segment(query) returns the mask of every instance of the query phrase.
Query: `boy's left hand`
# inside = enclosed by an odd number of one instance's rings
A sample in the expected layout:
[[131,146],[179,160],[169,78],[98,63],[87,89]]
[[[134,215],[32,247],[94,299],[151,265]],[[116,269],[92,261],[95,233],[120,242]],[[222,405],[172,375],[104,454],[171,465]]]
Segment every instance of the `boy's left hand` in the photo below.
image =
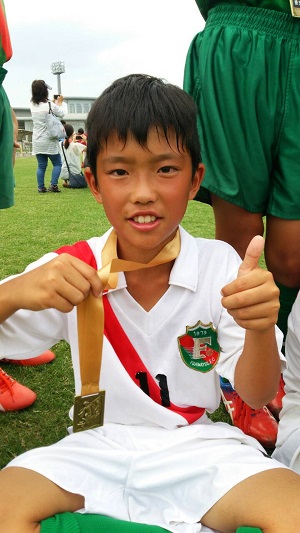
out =
[[251,330],[265,330],[274,326],[277,321],[279,306],[279,291],[270,272],[259,267],[259,259],[264,247],[264,239],[260,236],[255,236],[251,241],[248,247],[243,261],[239,268],[237,278],[222,289],[222,305],[226,308],[228,312],[241,327]]

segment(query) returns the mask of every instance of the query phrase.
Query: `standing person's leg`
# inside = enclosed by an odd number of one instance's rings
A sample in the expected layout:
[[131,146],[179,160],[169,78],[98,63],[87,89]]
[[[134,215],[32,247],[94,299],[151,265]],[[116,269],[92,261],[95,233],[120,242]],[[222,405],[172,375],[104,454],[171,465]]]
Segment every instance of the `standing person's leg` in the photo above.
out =
[[264,226],[261,213],[252,213],[213,194],[211,194],[211,198],[215,221],[215,238],[229,243],[239,254],[243,260],[247,248],[252,238],[256,235],[263,235],[264,231]]
[[59,154],[54,154],[48,156],[53,166],[49,191],[54,192],[60,192],[58,188],[58,181],[61,171],[62,163],[60,154],[58,153]]
[[273,274],[275,280],[280,290],[280,309],[277,323],[285,337],[287,330],[287,320],[296,297],[300,288],[300,220],[287,220],[269,215],[268,214],[266,228],[266,238],[265,255],[267,267]]
[[267,213],[265,257],[268,268],[273,274],[275,280],[280,290],[280,308],[278,320],[278,325],[285,335],[287,331],[287,319],[300,287],[300,160],[299,137],[300,109],[299,84],[300,72],[300,25],[297,20],[293,25],[293,32],[289,47],[283,47],[282,62],[286,61],[288,68],[287,73],[284,79],[290,79],[283,94],[284,113],[282,113],[282,122],[275,153],[271,177],[272,189],[270,193]]
[[36,157],[38,165],[36,174],[37,178],[38,192],[47,192],[47,190],[45,187],[44,179],[47,166],[48,162],[48,156],[45,154],[36,154]]

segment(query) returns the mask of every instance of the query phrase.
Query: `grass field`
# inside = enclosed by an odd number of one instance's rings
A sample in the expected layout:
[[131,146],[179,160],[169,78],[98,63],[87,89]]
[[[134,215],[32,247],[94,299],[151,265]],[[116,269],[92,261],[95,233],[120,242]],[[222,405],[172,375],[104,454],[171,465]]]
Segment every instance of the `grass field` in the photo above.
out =
[[[1,245],[0,278],[23,271],[26,265],[44,254],[61,246],[102,234],[109,226],[102,207],[96,203],[88,189],[75,190],[65,189],[59,194],[37,194],[36,175],[36,159],[32,157],[17,158],[15,168],[16,183],[14,207],[6,210],[0,210],[0,239]],[[1,414],[0,467],[4,466],[13,457],[31,448],[49,444],[66,435],[66,427],[70,425],[68,414],[74,395],[73,376],[68,345],[63,341],[52,348],[56,355],[55,361],[51,364],[37,367],[18,367],[6,364],[1,366],[13,377],[36,392],[38,397],[34,405],[23,411]],[[213,210],[208,206],[195,202],[190,202],[182,224],[192,235],[213,238],[214,234]],[[213,418],[229,421],[222,405]],[[50,180],[50,170],[48,167],[45,183],[48,187]]]

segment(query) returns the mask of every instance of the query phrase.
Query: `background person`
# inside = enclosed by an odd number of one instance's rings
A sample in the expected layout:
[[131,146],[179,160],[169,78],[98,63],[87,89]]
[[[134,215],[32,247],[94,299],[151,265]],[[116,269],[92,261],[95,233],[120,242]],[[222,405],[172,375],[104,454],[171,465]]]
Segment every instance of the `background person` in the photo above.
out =
[[[85,133],[83,128],[78,128],[78,129],[75,140],[80,143],[85,145],[86,147],[87,143],[87,137],[86,133]],[[84,168],[84,160],[82,157],[81,163],[81,167]]]
[[66,124],[65,127],[66,137],[62,143],[60,143],[61,151],[62,166],[60,178],[64,180],[63,187],[72,188],[87,188],[87,183],[81,169],[81,160],[82,154],[86,152],[86,145],[78,142],[76,140],[77,135],[74,135],[74,128],[70,124]]
[[[184,89],[194,98],[200,114],[199,131],[202,144],[202,153],[207,171],[196,200],[212,204],[216,223],[215,237],[231,244],[243,259],[249,241],[256,234],[263,235],[265,229],[265,260],[280,290],[280,306],[278,324],[285,337],[287,326],[287,319],[300,286],[300,154],[299,144],[300,98],[298,83],[300,76],[300,19],[293,17],[289,0],[246,0],[242,2],[233,2],[229,0],[195,0],[206,23],[204,30],[195,36],[188,51],[184,75]],[[277,397],[269,407],[276,413],[280,410],[283,390],[281,381]],[[259,430],[268,433],[267,427],[260,423],[256,414]],[[252,419],[246,409],[247,420]]]
[[216,226],[216,237],[231,244],[243,258],[247,246],[253,235],[264,233],[263,215],[266,215],[266,240],[265,255],[266,263],[280,289],[280,308],[278,324],[285,335],[287,327],[287,319],[300,286],[300,154],[298,139],[300,116],[300,97],[298,86],[300,75],[300,18],[293,17],[289,0],[245,0],[242,4],[228,0],[195,0],[206,23],[204,30],[194,37],[188,52],[184,77],[184,88],[196,101],[200,115],[199,130],[202,143],[203,158],[207,167],[207,171],[197,199],[212,204]]
[[[36,156],[38,165],[37,172],[38,193],[43,193],[50,192],[57,193],[61,191],[57,186],[62,164],[58,140],[54,140],[50,139],[47,131],[46,120],[46,116],[49,112],[49,103],[54,115],[62,119],[64,115],[64,111],[62,107],[63,100],[63,96],[59,95],[55,103],[48,100],[48,90],[52,89],[46,84],[44,80],[34,80],[32,83],[32,95],[30,108],[33,121],[33,136],[32,138],[33,152]],[[44,178],[48,162],[49,158],[53,166],[50,185],[48,189],[45,186]]]
[[87,135],[85,133],[83,128],[78,128],[78,130],[75,138],[76,142],[83,143],[81,144],[87,145]]
[[[2,83],[7,73],[6,69],[3,68],[3,63],[7,62],[12,56],[12,49],[3,0],[0,0],[0,60],[1,64],[0,71],[0,177],[0,209],[11,208],[14,204],[14,187],[15,183],[13,167],[15,162],[15,150],[19,147],[18,140],[18,122],[15,114],[12,109]],[[31,405],[36,400],[36,395],[34,391],[16,381],[0,367],[0,413],[23,409]],[[21,360],[15,360],[14,364],[38,365],[53,360],[55,356],[49,351],[34,360],[30,360],[25,363]],[[10,363],[13,361],[1,359],[1,363]]]
[[13,162],[15,154],[15,148],[19,147],[18,142],[18,124],[15,114],[12,109],[7,95],[3,86],[3,84],[7,71],[2,65],[12,58],[12,47],[6,18],[4,2],[0,0],[0,155],[1,153],[0,162],[0,209],[13,206],[14,202],[14,189],[15,183],[13,171]]

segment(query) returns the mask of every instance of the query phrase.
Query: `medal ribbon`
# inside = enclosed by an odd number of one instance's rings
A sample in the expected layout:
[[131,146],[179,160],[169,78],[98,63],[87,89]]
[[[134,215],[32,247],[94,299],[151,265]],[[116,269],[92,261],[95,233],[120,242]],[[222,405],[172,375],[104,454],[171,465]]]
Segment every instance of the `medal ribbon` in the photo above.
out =
[[[102,355],[104,324],[104,311],[102,297],[97,298],[90,292],[87,298],[77,306],[79,353],[81,381],[81,395],[85,396],[98,393],[102,359]],[[146,264],[137,262],[121,260],[117,258],[117,233],[113,229],[102,251],[102,263],[104,266],[97,272],[103,284],[103,290],[112,289],[116,288],[118,279],[117,273],[149,268],[173,261],[178,256],[180,249],[180,234],[178,229],[173,240],[169,242],[153,260]]]
[[294,17],[300,17],[300,4],[299,0],[290,0],[290,2],[291,12]]

